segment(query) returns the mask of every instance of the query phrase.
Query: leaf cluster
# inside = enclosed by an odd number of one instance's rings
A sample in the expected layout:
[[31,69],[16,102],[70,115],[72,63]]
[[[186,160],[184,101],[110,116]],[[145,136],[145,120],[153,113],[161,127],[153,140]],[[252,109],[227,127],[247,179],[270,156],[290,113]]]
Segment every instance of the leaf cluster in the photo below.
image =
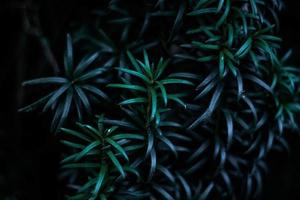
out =
[[[61,132],[62,143],[68,147],[62,162],[62,176],[69,181],[67,199],[238,199],[259,199],[263,188],[264,177],[268,172],[267,157],[270,151],[289,149],[285,139],[285,131],[291,129],[298,130],[296,114],[300,111],[299,96],[299,69],[288,64],[290,52],[283,54],[280,48],[281,38],[277,36],[278,21],[277,12],[283,6],[280,0],[191,0],[181,1],[159,0],[145,0],[136,2],[116,0],[107,0],[91,14],[94,20],[91,25],[75,23],[73,37],[76,45],[80,46],[86,57],[74,68],[71,37],[68,35],[64,75],[60,77],[49,77],[27,81],[23,85],[52,84],[56,89],[38,101],[22,109],[28,111],[44,104],[44,111],[51,108],[54,112],[53,127],[58,127]],[[61,128],[65,120],[70,116],[72,107],[76,108],[79,121],[76,128]],[[97,119],[91,118],[88,124],[82,123],[81,116],[83,110],[91,116],[97,115]],[[91,104],[101,105],[107,99],[107,108],[98,110],[91,109]],[[102,101],[96,103],[91,96],[98,96]]]

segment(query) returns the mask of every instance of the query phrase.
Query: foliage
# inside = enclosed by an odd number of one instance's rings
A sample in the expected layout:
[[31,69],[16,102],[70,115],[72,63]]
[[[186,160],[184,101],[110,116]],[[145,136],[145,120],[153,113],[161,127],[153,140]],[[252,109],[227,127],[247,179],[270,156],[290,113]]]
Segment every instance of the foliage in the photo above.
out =
[[[72,41],[68,35],[65,63],[65,75],[61,77],[48,77],[24,82],[24,85],[53,84],[59,88],[22,110],[29,111],[45,103],[44,112],[50,108],[55,110],[52,126],[60,128],[62,141],[68,148],[62,161],[62,176],[69,182],[68,199],[259,199],[262,191],[264,175],[268,172],[266,158],[270,151],[286,149],[285,130],[298,129],[295,115],[300,110],[299,97],[299,69],[287,64],[290,52],[281,57],[280,43],[281,39],[275,34],[278,26],[277,10],[282,7],[282,2],[275,0],[211,0],[161,1],[147,0],[135,2],[130,1],[106,0],[92,15],[94,20],[91,25],[76,23],[73,33],[77,45],[81,47],[86,55],[77,67],[73,67]],[[62,128],[63,123],[70,114],[71,104],[76,107],[79,120],[83,109],[91,115],[97,115],[97,127],[88,124],[76,123],[79,130]],[[91,93],[107,100],[104,90],[109,94],[111,101],[106,109],[91,109]],[[93,68],[88,68],[94,61],[98,64]],[[97,83],[101,83],[106,86],[99,88]],[[96,120],[90,118],[91,124]],[[99,78],[103,74],[107,75],[103,78]]]
[[55,110],[52,122],[51,129],[55,130],[63,125],[65,121],[68,117],[70,112],[71,106],[74,105],[77,111],[77,115],[80,121],[82,117],[82,111],[85,110],[91,113],[91,107],[89,97],[92,95],[100,97],[105,100],[109,100],[107,95],[102,90],[94,85],[107,82],[107,77],[103,78],[98,76],[101,75],[107,70],[106,68],[97,66],[96,68],[88,70],[86,69],[99,57],[98,53],[88,54],[79,62],[77,66],[74,66],[73,47],[71,36],[68,34],[67,41],[67,49],[64,58],[64,73],[62,76],[44,77],[23,82],[23,86],[38,85],[44,84],[49,85],[54,85],[55,89],[37,101],[19,110],[20,111],[32,111],[44,103],[43,112],[44,112],[50,109]]

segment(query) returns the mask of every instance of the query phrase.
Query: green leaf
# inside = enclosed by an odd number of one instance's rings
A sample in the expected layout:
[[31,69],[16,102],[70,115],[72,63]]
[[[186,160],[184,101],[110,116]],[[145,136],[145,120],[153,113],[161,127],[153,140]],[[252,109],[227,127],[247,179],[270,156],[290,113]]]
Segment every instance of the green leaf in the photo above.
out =
[[228,31],[227,36],[228,34],[227,38],[228,36],[227,44],[228,42],[228,47],[231,47],[233,44],[234,37],[233,26],[230,24],[228,24],[227,27]]
[[276,42],[280,42],[283,40],[281,38],[276,36],[270,35],[260,35],[259,38],[264,40],[268,40]]
[[69,114],[70,110],[73,97],[73,93],[72,90],[68,90],[67,95],[66,93],[66,98],[64,103],[63,108],[60,119],[57,125],[57,128],[60,128],[64,123]]
[[162,127],[171,127],[178,128],[182,128],[182,125],[179,123],[171,121],[162,121],[159,126]]
[[100,190],[105,177],[108,170],[107,165],[103,163],[102,162],[99,174],[97,179],[98,179],[96,183],[95,188],[93,192],[96,195],[98,195]]
[[186,109],[187,106],[186,105],[177,95],[168,95],[168,99],[172,100],[184,107]]
[[60,142],[65,145],[73,148],[82,149],[85,147],[84,145],[73,142],[72,142],[65,140],[61,140]]
[[91,142],[91,139],[84,134],[77,131],[76,131],[69,129],[65,128],[61,128],[61,132],[62,130],[63,132],[76,137],[88,142]]
[[99,96],[104,99],[108,101],[109,101],[109,97],[102,91],[96,87],[91,85],[81,85],[80,87],[86,90],[87,90],[92,93],[98,96]]
[[185,9],[185,5],[186,4],[182,3],[179,8],[175,19],[173,27],[172,27],[169,40],[173,37],[176,32],[180,29],[180,26],[182,22],[183,16],[184,18],[185,11],[186,7]]
[[106,138],[105,141],[107,142],[115,148],[119,153],[123,155],[126,160],[130,160],[129,159],[126,153],[122,147],[116,142],[113,140],[109,138]]
[[67,84],[62,85],[59,89],[56,90],[48,101],[45,105],[43,109],[43,113],[44,112],[50,108],[54,103],[56,101],[69,89],[71,85],[69,83]]
[[181,79],[177,79],[173,78],[172,79],[168,78],[167,79],[161,80],[160,83],[163,84],[184,84],[193,86],[194,84],[192,82],[185,80]]
[[144,87],[137,85],[129,84],[131,85],[127,84],[108,84],[107,87],[121,88],[133,90],[144,92],[146,92],[146,89]]
[[139,60],[137,60],[137,61],[144,70],[149,78],[149,79],[153,79],[153,76],[150,66],[148,66]]
[[202,121],[206,120],[207,118],[211,116],[212,113],[215,109],[222,93],[223,91],[223,84],[219,84],[216,89],[212,97],[208,108],[191,124],[191,125],[187,128],[191,130],[192,129],[199,125]]
[[203,153],[204,153],[207,148],[209,147],[209,143],[207,141],[203,143],[197,148],[198,149],[194,151],[193,154],[188,157],[187,162],[191,162],[197,158]]
[[159,138],[167,147],[168,145],[168,147],[177,158],[178,155],[176,149],[176,148],[172,142],[166,137],[164,136],[160,136]]
[[219,55],[219,74],[220,78],[224,78],[225,74],[225,63],[224,65],[225,61],[223,60],[225,60],[223,52],[221,51]]
[[91,106],[88,98],[81,88],[75,85],[74,88],[76,92],[79,97],[79,98],[83,104],[86,110],[90,113],[91,113]]
[[53,118],[51,125],[51,132],[56,131],[58,126],[58,123],[61,118],[62,113],[64,108],[64,102],[60,103],[59,103],[57,107],[54,115]]
[[213,95],[208,108],[211,111],[209,112],[213,112],[215,109],[222,93],[223,91],[223,84],[219,84],[216,89]]
[[65,78],[61,77],[42,77],[44,78],[39,78],[26,81],[25,81],[21,84],[24,86],[40,84],[63,84],[68,82],[69,81]]
[[235,67],[231,61],[232,60],[227,59],[226,62],[227,65],[230,70],[235,77],[237,76],[237,68]]
[[162,185],[153,184],[153,188],[160,194],[163,195],[161,196],[165,198],[163,199],[170,200],[176,200],[162,187],[160,186]]
[[45,102],[52,96],[54,92],[52,92],[47,95],[38,100],[33,103],[29,105],[19,109],[18,112],[29,112],[34,110],[39,106]]
[[157,165],[157,167],[158,171],[162,172],[165,176],[166,178],[170,180],[170,182],[175,183],[175,178],[173,174],[171,173],[169,169],[161,165]]
[[164,61],[163,58],[160,58],[159,62],[157,66],[157,69],[155,73],[155,79],[158,79],[164,71],[165,69],[168,65],[168,61]]
[[142,71],[136,60],[130,51],[128,51],[126,52],[128,57],[130,60],[130,61],[137,72],[138,71],[140,73],[142,73]]
[[190,187],[185,179],[178,173],[176,173],[179,180],[183,187],[186,194],[186,196],[187,198],[185,199],[192,199],[192,192]]
[[147,83],[151,83],[150,79],[149,79],[144,75],[143,74],[129,69],[121,68],[117,68],[118,70],[126,73],[132,75],[141,79]]
[[[77,155],[77,153],[75,153],[71,155],[64,158],[64,159],[60,161],[60,165],[61,163],[62,165],[66,163],[68,163],[72,161],[75,161],[75,159]],[[84,147],[84,145],[81,146],[83,147],[79,147],[78,145],[78,149],[83,149]],[[68,144],[66,144],[64,145],[66,145],[73,148],[73,147]],[[67,142],[66,140],[65,142]],[[62,143],[64,144],[63,142]]]
[[207,56],[198,58],[197,61],[202,62],[207,62],[212,61],[216,59],[216,56],[214,55],[210,55],[212,56]]
[[81,193],[70,197],[68,195],[68,200],[79,200],[89,198],[86,196],[90,196],[89,195],[85,193]]
[[133,151],[142,149],[144,146],[143,144],[135,144],[137,145],[132,145],[124,147],[125,150],[128,151]]
[[237,12],[241,19],[243,24],[243,35],[246,35],[244,36],[248,35],[248,30],[247,19],[245,15],[246,15],[245,13],[241,11],[242,10],[236,7],[232,7],[232,10],[236,12]]
[[257,9],[256,2],[255,1],[257,0],[250,0],[250,4],[253,12],[253,14],[257,16],[258,12],[257,14]]
[[124,133],[120,133],[120,134],[115,135],[110,138],[114,140],[125,139],[130,139],[143,140],[145,139],[144,136],[137,134]]
[[232,191],[232,186],[233,186],[229,176],[227,172],[224,170],[220,172],[222,178],[226,186],[228,191],[231,193]]
[[[246,199],[250,199],[251,195],[253,191],[253,183],[252,176],[248,175],[246,178],[245,176],[246,180],[246,194],[245,192]],[[254,0],[250,0],[252,1]]]
[[253,75],[248,74],[247,73],[244,77],[249,80],[255,83],[263,88],[272,94],[273,94],[273,92],[272,88],[263,81],[257,77]]
[[114,165],[120,173],[123,178],[125,178],[125,174],[124,170],[122,166],[116,157],[113,153],[112,151],[110,151],[106,152],[106,153]]
[[109,135],[119,128],[119,126],[114,126],[110,128],[105,131],[106,135],[108,136]]
[[81,127],[82,128],[88,133],[96,139],[104,137],[103,136],[101,132],[100,132],[95,128],[89,125],[85,124],[81,124],[80,128]]
[[[97,181],[97,178],[89,178],[89,179],[85,184],[80,187],[80,189],[78,189],[77,193],[84,193],[88,190],[90,190],[90,188],[94,187]],[[96,198],[96,194],[93,194],[91,191],[92,196],[90,194],[87,196],[91,196],[89,199],[90,200],[94,199]]]
[[194,79],[197,80],[199,79],[199,77],[197,74],[186,72],[176,72],[178,73],[173,73],[169,74],[169,76],[167,77],[174,78]]
[[220,12],[224,4],[224,1],[226,0],[219,0],[219,3],[217,8],[217,12]]
[[103,119],[103,122],[106,124],[115,125],[121,127],[127,128],[135,130],[137,130],[137,127],[132,123],[122,120],[115,120],[107,119]]
[[205,198],[206,200],[212,190],[214,186],[214,184],[215,183],[211,182],[202,193],[199,199],[204,200]]
[[231,112],[226,111],[223,111],[223,112],[225,116],[227,127],[227,147],[229,147],[231,145],[233,137],[233,122],[232,117],[230,113]]
[[252,102],[247,96],[243,95],[242,96],[242,100],[244,100],[244,101],[249,107],[254,118],[254,124],[256,124],[257,120],[257,115],[256,108]]
[[151,100],[151,109],[150,120],[153,120],[155,117],[157,110],[157,96],[156,92],[153,88],[149,88],[150,92]]
[[71,34],[67,34],[67,46],[65,58],[65,63],[64,65],[66,74],[68,75],[66,76],[70,76],[72,71],[73,63],[73,48],[72,39],[70,35]]
[[81,77],[80,75],[76,81],[82,81],[80,82],[86,81],[90,79],[94,78],[105,72],[107,70],[104,68],[97,68],[92,70],[91,70],[84,74],[81,75]]
[[151,180],[156,170],[157,160],[156,156],[156,152],[154,148],[153,147],[150,153],[150,168],[148,176],[148,180]]
[[74,103],[77,115],[79,121],[83,121],[82,120],[83,117],[82,112],[83,114],[80,101],[78,96],[75,96],[74,99]]
[[236,78],[238,90],[238,99],[241,97],[244,89],[244,86],[243,79],[239,70],[237,70],[237,74]]
[[151,71],[150,66],[148,55],[145,49],[144,48],[143,52],[145,67],[146,67],[148,72],[150,72],[149,75],[151,75]]
[[76,158],[74,159],[77,161],[84,157],[85,156],[90,152],[96,147],[100,145],[102,143],[99,141],[95,141],[91,143],[87,146],[79,153],[78,154]]
[[[230,11],[231,6],[230,4],[231,0],[226,0],[225,12],[224,10],[223,14],[219,20],[217,21],[216,26],[217,27],[219,27],[225,22],[228,15]],[[224,0],[220,0],[222,1]]]
[[104,41],[102,43],[103,45],[103,43],[111,49],[110,51],[113,52],[111,51],[115,51],[116,47],[115,47],[114,43],[110,38],[102,29],[98,29],[97,31],[99,34],[101,39],[103,39],[100,41]]
[[216,70],[215,70],[211,72],[210,73],[197,87],[196,90],[201,89],[199,88],[203,87],[209,83],[216,78],[217,74],[218,74]]
[[181,134],[173,132],[168,132],[165,134],[167,137],[171,137],[180,141],[180,140],[182,141],[191,142],[192,140],[191,138]]
[[202,8],[204,9],[195,10],[187,14],[189,16],[195,16],[207,14],[214,14],[218,11],[217,10],[216,8]]
[[243,57],[250,51],[252,43],[252,39],[250,36],[245,42],[239,49],[235,54],[235,57],[241,58]]
[[137,97],[139,98],[134,98],[125,100],[119,103],[119,105],[126,105],[131,104],[142,103],[146,103],[147,101],[147,99],[143,97]]
[[73,163],[69,164],[66,164],[61,167],[64,168],[84,168],[82,169],[91,168],[97,168],[99,167],[99,163]]
[[126,172],[130,172],[135,175],[136,175],[136,177],[140,179],[141,177],[139,171],[134,167],[128,166],[124,166],[123,168]]
[[104,114],[100,114],[102,115],[97,116],[99,115],[95,116],[98,118],[97,123],[98,132],[102,135],[104,134],[104,122],[103,124],[104,118]]
[[153,133],[149,130],[147,132],[147,137],[148,135],[147,140],[147,146],[146,153],[146,157],[149,155],[153,148],[154,144],[154,137]]
[[219,48],[219,45],[207,44],[200,42],[196,41],[192,41],[192,44],[198,48],[206,50],[219,50],[220,46]]
[[81,73],[92,63],[99,57],[99,52],[95,52],[97,53],[93,53],[92,55],[88,55],[83,58],[77,66],[74,72],[74,76],[76,77],[80,76]]
[[161,96],[162,96],[165,107],[167,104],[167,97],[168,99],[167,94],[165,87],[163,86],[164,85],[159,82],[156,82],[161,91]]

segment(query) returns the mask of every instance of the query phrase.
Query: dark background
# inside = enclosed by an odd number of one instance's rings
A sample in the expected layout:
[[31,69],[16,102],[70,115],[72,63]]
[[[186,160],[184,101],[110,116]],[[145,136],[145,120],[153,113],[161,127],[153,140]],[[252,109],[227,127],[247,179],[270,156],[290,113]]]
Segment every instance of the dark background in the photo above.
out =
[[[48,131],[49,124],[42,124],[47,122],[47,116],[35,113],[21,114],[16,111],[24,103],[24,92],[21,86],[22,80],[38,76],[47,71],[51,72],[56,66],[56,62],[61,63],[62,53],[65,33],[71,18],[83,16],[86,6],[92,6],[91,2],[87,5],[87,1],[55,0],[29,0],[25,1],[9,0],[0,0],[0,59],[0,161],[0,199],[11,200],[45,200],[49,199],[54,200],[62,199],[61,195],[63,187],[57,178],[60,147],[53,134]],[[274,152],[269,156],[268,161],[270,172],[264,182],[264,199],[281,199],[296,200],[300,199],[300,137],[293,133],[287,133],[290,146],[290,154]],[[300,0],[285,1],[286,6],[279,16],[281,23],[279,35],[283,38],[282,48],[286,50],[293,49],[293,55],[290,62],[300,67]],[[48,39],[50,46],[43,41],[44,36]],[[26,99],[30,99],[26,90]]]

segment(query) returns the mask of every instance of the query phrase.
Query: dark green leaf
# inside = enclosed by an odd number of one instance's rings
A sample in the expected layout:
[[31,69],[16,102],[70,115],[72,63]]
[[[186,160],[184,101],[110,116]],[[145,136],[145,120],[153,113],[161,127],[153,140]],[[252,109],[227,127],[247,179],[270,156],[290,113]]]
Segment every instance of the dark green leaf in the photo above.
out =
[[202,9],[196,10],[191,12],[186,15],[191,16],[195,16],[207,14],[213,14],[217,12],[217,9],[215,8],[204,8]]
[[97,179],[98,179],[96,183],[95,188],[93,192],[96,195],[98,195],[100,190],[105,177],[108,170],[107,165],[102,163],[101,166],[99,174]]
[[151,97],[151,109],[150,120],[153,120],[156,114],[157,110],[157,96],[156,92],[153,88],[149,88]]
[[122,166],[116,157],[113,153],[112,151],[110,151],[106,152],[106,153],[114,165],[118,170],[122,176],[124,178],[125,178],[125,174],[124,170]]
[[117,68],[118,70],[126,73],[132,75],[141,79],[147,83],[150,83],[151,82],[146,76],[141,73],[128,69],[122,68]]
[[81,85],[80,87],[86,90],[87,90],[92,93],[97,95],[106,100],[109,101],[109,97],[102,91],[96,87],[91,85]]
[[250,36],[245,42],[239,49],[235,54],[235,58],[236,57],[242,58],[243,57],[250,51],[252,43],[252,39]]
[[118,143],[111,139],[109,138],[104,139],[107,141],[105,142],[107,142],[114,147],[117,151],[123,155],[126,160],[130,160],[129,159],[125,151],[124,150]]
[[175,79],[175,78],[172,79],[168,78],[170,79],[165,79],[161,81],[159,81],[163,84],[182,84],[191,85],[195,85],[191,82],[186,80],[179,79]]
[[121,88],[133,90],[144,92],[146,92],[146,89],[144,87],[137,85],[129,84],[131,85],[127,84],[108,84],[107,87]]
[[46,77],[42,78],[39,78],[26,81],[25,81],[21,84],[24,86],[40,84],[63,84],[68,82],[69,81],[65,78],[61,77]]
[[67,74],[68,77],[69,75],[70,77],[71,73],[73,66],[73,48],[72,39],[70,35],[71,34],[67,34],[67,48],[65,58],[65,63],[64,65],[66,74]]
[[217,45],[210,44],[206,44],[201,42],[193,41],[192,43],[195,47],[206,50],[219,50],[220,47]]
[[82,158],[88,154],[90,152],[96,147],[100,145],[102,143],[99,141],[95,141],[91,143],[87,146],[79,153],[78,154],[76,158],[76,161],[80,160]]
[[134,98],[125,100],[119,103],[121,105],[135,104],[138,103],[146,103],[147,101],[147,99],[143,97],[137,97],[139,98]]
[[92,63],[99,57],[99,53],[97,52],[91,55],[88,55],[82,59],[78,65],[77,66],[74,72],[74,76],[76,77],[80,76],[81,73]]
[[156,152],[154,148],[153,147],[150,153],[150,168],[148,176],[148,180],[151,180],[156,170],[157,161],[156,158]]

